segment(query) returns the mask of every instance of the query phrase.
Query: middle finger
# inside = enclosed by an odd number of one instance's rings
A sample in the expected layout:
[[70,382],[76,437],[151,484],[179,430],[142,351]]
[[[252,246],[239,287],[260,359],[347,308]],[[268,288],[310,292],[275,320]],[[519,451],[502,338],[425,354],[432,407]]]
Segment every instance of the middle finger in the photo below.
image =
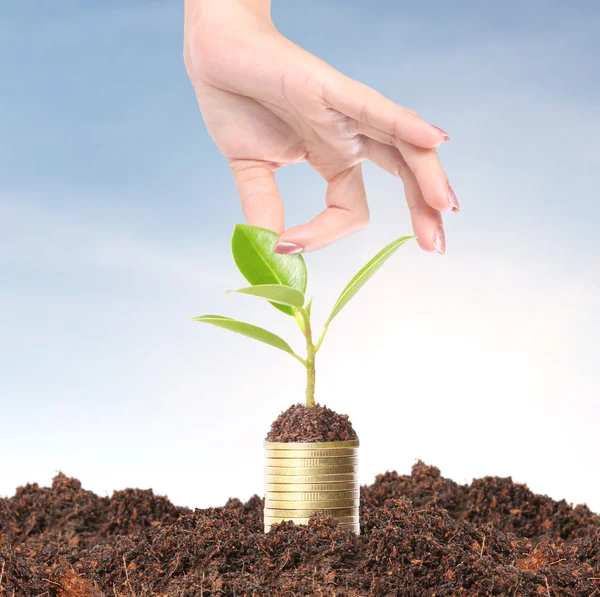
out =
[[413,173],[419,185],[426,203],[435,209],[442,212],[449,211],[459,212],[459,204],[441,165],[436,149],[426,149],[418,147],[400,140],[396,140],[396,146],[402,155],[408,166]]

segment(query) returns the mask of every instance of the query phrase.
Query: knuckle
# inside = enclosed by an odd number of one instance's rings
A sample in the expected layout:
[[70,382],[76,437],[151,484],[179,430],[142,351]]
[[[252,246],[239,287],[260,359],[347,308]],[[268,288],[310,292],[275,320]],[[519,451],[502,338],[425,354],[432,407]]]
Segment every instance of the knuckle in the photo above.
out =
[[369,121],[369,104],[368,100],[365,100],[362,105],[359,113],[359,117],[358,120],[366,124],[370,124]]
[[316,63],[310,62],[300,74],[294,74],[285,69],[284,74],[285,97],[294,104],[315,98],[324,105],[330,106],[330,102],[331,88],[334,83],[332,81],[332,73],[327,69]]
[[334,73],[330,70],[320,68],[310,69],[306,82],[306,86],[307,90],[313,91],[326,106],[331,106],[331,96],[332,88],[336,83]]
[[266,189],[252,189],[242,193],[241,198],[243,202],[251,202],[254,204],[269,204],[278,198],[275,193],[270,190]]
[[401,120],[399,116],[396,116],[393,121],[392,126],[392,133],[393,137],[397,139],[401,139],[402,137],[402,129]]

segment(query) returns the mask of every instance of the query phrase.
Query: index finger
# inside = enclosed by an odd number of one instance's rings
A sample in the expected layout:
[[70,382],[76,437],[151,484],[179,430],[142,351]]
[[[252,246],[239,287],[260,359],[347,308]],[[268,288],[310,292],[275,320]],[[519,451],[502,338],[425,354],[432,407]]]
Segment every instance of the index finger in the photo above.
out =
[[336,71],[326,79],[323,89],[323,100],[333,108],[351,118],[389,134],[398,139],[423,148],[434,148],[446,141],[450,140],[449,135],[439,128],[425,121],[414,112],[397,104],[373,89]]
[[239,159],[229,159],[230,164],[239,194],[244,214],[249,224],[271,230],[280,234],[284,228],[284,208],[275,179],[276,165],[266,161]]

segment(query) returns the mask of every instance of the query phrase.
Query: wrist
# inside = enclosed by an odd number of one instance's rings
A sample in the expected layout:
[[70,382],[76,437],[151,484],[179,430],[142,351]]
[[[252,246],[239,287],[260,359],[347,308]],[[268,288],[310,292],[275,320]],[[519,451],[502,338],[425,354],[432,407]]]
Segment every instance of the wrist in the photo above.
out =
[[185,0],[184,49],[184,62],[193,84],[202,81],[222,81],[225,70],[238,72],[245,55],[256,57],[259,52],[266,55],[267,61],[272,54],[263,50],[272,40],[277,38],[278,33],[270,17],[271,0]]
[[234,18],[238,17],[245,18],[250,18],[265,22],[271,22],[271,0],[185,0],[185,17],[186,21],[199,19],[210,20],[217,18]]
[[232,2],[237,4],[250,11],[258,17],[262,18],[271,19],[271,0],[231,0]]

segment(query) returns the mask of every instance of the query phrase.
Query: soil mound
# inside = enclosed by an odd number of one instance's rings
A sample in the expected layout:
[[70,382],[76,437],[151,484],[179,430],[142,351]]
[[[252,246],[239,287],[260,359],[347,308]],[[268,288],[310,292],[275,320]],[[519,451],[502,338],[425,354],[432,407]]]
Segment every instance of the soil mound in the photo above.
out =
[[339,414],[324,406],[317,405],[311,408],[307,408],[301,404],[296,404],[281,413],[273,423],[265,440],[273,442],[323,442],[356,440],[357,436],[349,419],[348,415]]
[[314,517],[308,527],[296,527],[291,523],[278,524],[267,536],[262,531],[262,500],[256,496],[245,503],[233,498],[223,507],[192,511],[174,506],[150,491],[130,490],[116,492],[108,499],[83,490],[79,482],[59,474],[50,489],[32,485],[17,489],[15,497],[0,499],[0,596],[89,597],[285,596],[388,597],[474,597],[493,596],[520,597],[588,597],[600,595],[600,518],[584,506],[573,507],[532,493],[527,487],[505,479],[488,477],[463,486],[443,478],[437,468],[418,463],[407,477],[392,472],[378,476],[373,485],[361,488],[361,536],[342,531],[333,519]]

